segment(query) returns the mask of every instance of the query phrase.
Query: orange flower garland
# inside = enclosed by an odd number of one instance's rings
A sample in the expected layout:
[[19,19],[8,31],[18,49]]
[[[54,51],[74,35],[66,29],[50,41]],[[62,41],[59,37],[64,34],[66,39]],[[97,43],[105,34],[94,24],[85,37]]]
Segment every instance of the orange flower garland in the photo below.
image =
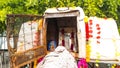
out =
[[93,30],[89,31],[89,30],[88,17],[86,17],[84,18],[85,26],[86,38],[86,61],[89,62],[90,60],[91,47],[89,44],[90,43],[89,38],[90,37],[91,37],[93,36],[88,34],[93,32],[91,31]]
[[[100,35],[101,33],[100,29],[101,29],[99,24],[96,24],[96,28],[98,32],[97,33],[96,41],[97,39],[96,43],[98,44],[99,47],[100,41],[100,37],[101,39]],[[98,52],[96,52],[97,57],[96,61],[96,65],[95,63],[96,67],[99,67],[99,64],[98,64],[100,57],[100,53]]]

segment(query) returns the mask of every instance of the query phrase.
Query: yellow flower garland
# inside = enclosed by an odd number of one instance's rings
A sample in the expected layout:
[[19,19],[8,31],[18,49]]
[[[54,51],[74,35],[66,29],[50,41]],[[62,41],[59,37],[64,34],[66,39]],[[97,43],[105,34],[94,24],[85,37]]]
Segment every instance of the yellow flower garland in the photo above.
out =
[[86,46],[86,61],[89,62],[90,60],[91,47],[89,43],[89,41],[87,41]]

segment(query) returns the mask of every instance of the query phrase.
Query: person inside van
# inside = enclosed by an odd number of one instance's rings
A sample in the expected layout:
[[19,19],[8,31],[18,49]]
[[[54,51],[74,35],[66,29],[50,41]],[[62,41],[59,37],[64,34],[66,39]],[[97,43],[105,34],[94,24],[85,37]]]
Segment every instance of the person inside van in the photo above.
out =
[[55,50],[56,46],[57,46],[55,41],[53,40],[49,42],[48,47],[48,51],[52,52],[53,51]]

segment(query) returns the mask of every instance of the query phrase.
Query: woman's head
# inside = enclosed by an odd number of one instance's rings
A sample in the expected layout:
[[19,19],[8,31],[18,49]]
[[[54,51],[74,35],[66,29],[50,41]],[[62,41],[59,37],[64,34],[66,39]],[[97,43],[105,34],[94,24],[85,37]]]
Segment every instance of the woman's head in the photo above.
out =
[[50,41],[49,45],[48,46],[48,50],[50,51],[54,51],[56,47],[56,42],[54,41]]

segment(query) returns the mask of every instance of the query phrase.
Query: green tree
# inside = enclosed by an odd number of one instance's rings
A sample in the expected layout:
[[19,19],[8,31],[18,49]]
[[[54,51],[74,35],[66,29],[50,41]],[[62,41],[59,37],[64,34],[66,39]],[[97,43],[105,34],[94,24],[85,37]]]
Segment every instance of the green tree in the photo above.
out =
[[116,20],[119,28],[119,33],[120,31],[120,0],[83,0],[83,4],[81,5],[84,10],[86,15],[89,16],[95,16],[105,18],[112,18]]
[[105,17],[107,18],[111,17],[109,18],[114,18],[117,22],[119,29],[120,27],[120,0],[0,0],[0,28],[1,26],[4,31],[6,27],[5,26],[6,22],[5,24],[6,16],[8,14],[32,14],[43,15],[44,11],[48,8],[59,7],[71,7],[78,6],[82,7],[84,11],[86,16],[95,16],[105,18]]

